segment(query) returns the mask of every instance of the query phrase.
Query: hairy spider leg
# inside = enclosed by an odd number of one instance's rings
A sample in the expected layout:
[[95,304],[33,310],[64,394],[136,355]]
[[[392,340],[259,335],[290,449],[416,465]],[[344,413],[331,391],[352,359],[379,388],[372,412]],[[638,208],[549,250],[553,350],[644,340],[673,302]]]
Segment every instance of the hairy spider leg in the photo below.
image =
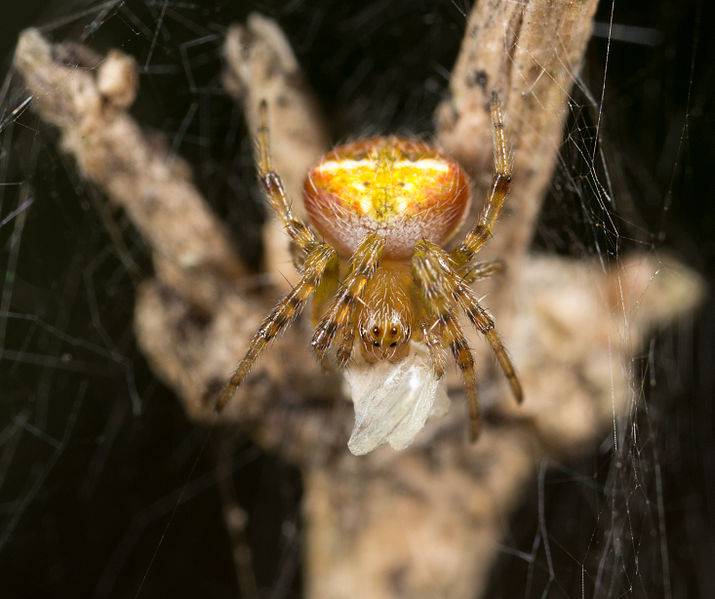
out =
[[504,272],[506,267],[502,260],[497,259],[488,261],[480,262],[475,263],[466,273],[462,275],[462,280],[468,285],[472,283]]
[[216,411],[221,411],[247,376],[252,366],[268,343],[286,328],[301,312],[305,304],[320,282],[322,276],[328,265],[335,257],[335,250],[327,244],[319,242],[317,246],[308,253],[303,266],[301,279],[295,287],[287,294],[262,323],[257,332],[251,340],[247,351],[230,380],[224,388],[221,393],[215,407]]
[[[369,233],[360,244],[351,258],[351,264],[349,272],[345,280],[340,287],[331,306],[316,327],[312,340],[311,345],[319,359],[323,361],[327,352],[333,341],[338,330],[352,320],[356,304],[361,297],[366,285],[378,268],[385,244],[385,239],[375,233]],[[342,352],[348,351],[347,357],[342,355],[338,358],[342,364],[346,364],[349,359],[352,348],[347,349],[347,340],[340,344]]]
[[427,347],[429,352],[430,358],[435,375],[439,380],[443,377],[445,369],[445,361],[440,342],[440,335],[432,329],[437,328],[441,330],[439,322],[435,322],[431,327],[426,320],[422,320],[419,325],[422,333],[423,341]]
[[454,286],[452,281],[443,275],[439,262],[439,255],[430,250],[431,243],[426,240],[421,240],[416,244],[412,264],[413,276],[416,284],[423,294],[423,309],[435,319],[444,339],[448,344],[454,359],[462,373],[468,404],[470,420],[470,440],[475,441],[479,435],[480,425],[480,417],[476,375],[474,359],[463,333],[455,317],[453,309],[454,299]]
[[449,281],[445,286],[453,289],[453,296],[477,330],[485,336],[492,349],[501,368],[509,383],[513,395],[518,404],[523,402],[523,391],[513,365],[495,328],[495,324],[493,319],[480,304],[473,290],[467,286],[450,264],[449,255],[437,245],[426,242],[427,251],[435,256],[435,261],[439,266],[443,277]]
[[492,125],[494,152],[494,164],[495,170],[489,199],[476,225],[466,236],[463,242],[451,252],[451,258],[456,267],[459,274],[464,276],[473,257],[492,236],[494,227],[510,189],[512,177],[512,161],[506,138],[500,99],[494,91],[490,103],[490,112]]
[[273,209],[278,215],[284,227],[291,239],[305,255],[317,246],[320,242],[310,228],[293,214],[291,206],[286,194],[281,178],[272,168],[270,153],[268,118],[268,105],[264,98],[259,105],[259,126],[256,137],[256,142],[258,173],[258,177],[269,200]]
[[353,309],[347,323],[343,328],[340,340],[336,353],[337,360],[339,368],[345,368],[350,361],[355,340],[358,323],[357,320],[358,310]]

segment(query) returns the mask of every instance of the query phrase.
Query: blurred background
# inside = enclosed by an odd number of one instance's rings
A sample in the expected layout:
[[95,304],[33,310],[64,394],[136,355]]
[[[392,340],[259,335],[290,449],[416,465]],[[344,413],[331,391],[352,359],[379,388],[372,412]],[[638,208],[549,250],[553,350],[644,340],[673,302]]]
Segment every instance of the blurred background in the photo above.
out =
[[[135,285],[152,269],[143,243],[123,214],[108,211],[102,195],[79,179],[71,159],[58,150],[56,133],[28,110],[27,96],[9,67],[18,32],[39,25],[53,40],[81,40],[101,52],[116,47],[136,57],[141,69],[140,96],[131,112],[143,126],[159,133],[193,166],[197,185],[232,230],[246,259],[256,267],[260,262],[259,227],[265,210],[254,179],[251,149],[241,112],[223,92],[221,48],[226,27],[255,10],[279,20],[332,126],[335,141],[360,134],[394,132],[430,136],[433,111],[445,92],[471,4],[463,0],[392,2],[137,0],[102,2],[28,0],[3,6],[0,48],[0,214],[0,578],[3,597],[133,597],[142,583],[142,597],[241,597],[221,511],[212,449],[205,431],[189,422],[171,392],[156,380],[135,343],[131,325]],[[601,3],[579,86],[573,90],[565,141],[534,244],[534,250],[614,261],[634,249],[672,253],[711,281],[715,265],[715,205],[712,180],[715,73],[711,5],[705,0],[622,0]],[[695,315],[655,334],[636,357],[647,407],[629,424],[635,433],[615,456],[606,442],[578,461],[547,464],[542,506],[535,487],[506,529],[503,549],[487,597],[541,597],[549,574],[544,552],[529,560],[541,513],[546,514],[555,578],[549,596],[714,597],[715,550],[715,418],[713,414],[715,318],[711,299]],[[233,473],[241,504],[249,515],[248,540],[263,597],[301,597],[301,485],[298,470],[244,441],[236,448]],[[584,571],[595,577],[605,551],[624,550],[624,570],[619,588],[598,588],[582,595]],[[592,155],[602,87],[606,82],[598,151]],[[606,187],[613,202],[604,208],[594,201],[594,186]],[[613,217],[617,233],[604,224]]]

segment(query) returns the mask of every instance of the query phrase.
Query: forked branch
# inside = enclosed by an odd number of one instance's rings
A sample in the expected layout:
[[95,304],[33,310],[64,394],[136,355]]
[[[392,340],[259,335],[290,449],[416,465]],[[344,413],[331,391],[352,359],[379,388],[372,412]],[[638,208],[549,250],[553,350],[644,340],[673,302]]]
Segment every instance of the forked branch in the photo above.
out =
[[[299,325],[275,343],[219,418],[205,400],[214,397],[243,353],[276,294],[250,295],[242,286],[244,271],[223,229],[192,183],[188,165],[148,140],[126,111],[136,92],[136,75],[130,58],[113,51],[102,61],[84,48],[50,45],[36,30],[23,33],[14,59],[41,117],[61,129],[63,147],[76,158],[80,172],[126,211],[151,248],[157,273],[138,290],[135,325],[140,345],[158,375],[174,389],[189,413],[199,421],[241,426],[256,443],[300,464],[305,478],[306,593],[313,598],[473,597],[483,592],[503,534],[503,528],[543,456],[572,455],[595,442],[632,404],[628,363],[648,330],[692,308],[702,291],[700,280],[676,262],[652,256],[624,260],[608,273],[591,263],[525,254],[557,155],[570,91],[588,41],[595,1],[572,2],[495,0],[478,2],[470,16],[461,52],[450,83],[451,97],[438,111],[438,136],[441,143],[475,173],[484,193],[492,170],[486,95],[495,89],[506,99],[505,115],[514,149],[513,192],[489,250],[508,260],[513,277],[498,295],[512,298],[510,313],[500,304],[498,325],[510,316],[506,341],[523,382],[526,399],[522,408],[514,407],[502,386],[481,375],[480,387],[488,412],[501,411],[500,422],[488,422],[477,446],[465,443],[461,401],[453,407],[451,416],[429,426],[411,449],[398,454],[387,448],[358,459],[348,455],[345,445],[352,422],[351,407],[339,397],[340,380],[329,381],[310,355],[308,332]],[[304,172],[324,149],[328,136],[287,41],[274,21],[257,16],[229,31],[226,48],[228,91],[241,99],[252,130],[256,131],[259,99],[264,97],[282,107],[272,121],[275,168],[286,181],[289,197],[296,199]],[[267,226],[268,268],[278,282],[291,263],[278,223]],[[238,550],[239,572],[250,561]]]

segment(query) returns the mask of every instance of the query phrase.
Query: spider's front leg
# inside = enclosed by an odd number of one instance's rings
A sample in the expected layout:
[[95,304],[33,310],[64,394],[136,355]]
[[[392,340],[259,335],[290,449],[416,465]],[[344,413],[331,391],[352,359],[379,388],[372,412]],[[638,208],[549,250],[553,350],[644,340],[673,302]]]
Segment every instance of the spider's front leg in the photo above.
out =
[[431,263],[438,272],[437,276],[442,280],[442,287],[449,290],[452,296],[478,331],[484,335],[494,353],[501,368],[509,383],[513,396],[518,403],[523,402],[523,391],[513,365],[495,328],[495,324],[493,319],[480,304],[477,296],[455,269],[451,263],[451,258],[443,249],[429,242],[422,242],[422,248],[426,255],[430,257]]
[[[454,359],[462,373],[470,416],[470,440],[476,441],[480,428],[480,417],[476,373],[474,359],[463,332],[456,319],[454,312],[454,286],[451,280],[445,277],[440,264],[441,256],[433,251],[437,246],[425,240],[416,243],[412,265],[413,278],[422,295],[422,309],[434,320],[450,350]],[[440,367],[435,365],[436,370]]]
[[268,343],[287,327],[301,312],[305,304],[320,282],[322,276],[328,266],[336,257],[335,251],[327,244],[318,242],[316,247],[309,252],[303,265],[302,276],[298,283],[274,309],[268,317],[264,320],[259,329],[250,342],[247,352],[229,381],[222,391],[215,406],[216,411],[221,411],[226,404],[233,396],[236,390],[245,379],[254,363]]
[[462,276],[463,281],[468,285],[478,281],[504,272],[506,268],[504,262],[499,259],[474,263]]
[[490,346],[501,368],[509,383],[513,395],[518,404],[523,402],[523,391],[512,362],[495,328],[495,323],[493,319],[480,304],[473,290],[460,279],[456,272],[452,271],[445,274],[454,279],[455,297],[469,319],[480,333],[484,335]]
[[[426,314],[425,318],[420,321],[420,328],[423,340],[428,349],[433,370],[437,379],[441,379],[444,375],[445,367],[445,363],[444,354],[441,347],[441,343],[442,339],[440,322],[436,320],[430,325]],[[424,300],[420,303],[424,304]]]
[[215,406],[216,411],[221,411],[247,376],[253,364],[267,344],[293,321],[300,313],[309,297],[313,294],[326,270],[337,258],[335,250],[319,240],[307,225],[294,216],[280,177],[272,168],[270,153],[267,102],[262,100],[259,107],[260,124],[256,141],[258,177],[273,208],[278,215],[291,239],[303,253],[304,258],[301,269],[302,276],[298,283],[274,309],[261,325],[258,331],[250,342],[247,352],[229,381],[222,391]]
[[256,145],[258,177],[274,211],[276,212],[292,241],[305,256],[320,243],[311,229],[303,222],[294,216],[280,176],[273,170],[271,161],[269,137],[268,116],[268,106],[266,100],[262,100],[259,106],[259,114],[260,124],[257,134]]
[[344,335],[341,341],[338,353],[338,359],[341,366],[345,366],[349,360],[355,335],[355,305],[359,301],[368,282],[372,278],[380,263],[385,244],[385,239],[374,233],[370,233],[359,245],[351,259],[351,266],[347,278],[340,287],[331,306],[316,327],[311,345],[322,362],[339,329],[346,326]]
[[490,108],[494,149],[494,166],[495,170],[489,198],[485,207],[475,226],[466,236],[463,242],[451,252],[450,257],[458,273],[463,277],[468,276],[469,266],[475,255],[492,236],[494,227],[511,187],[512,171],[512,160],[506,137],[501,104],[498,95],[494,92],[491,99]]

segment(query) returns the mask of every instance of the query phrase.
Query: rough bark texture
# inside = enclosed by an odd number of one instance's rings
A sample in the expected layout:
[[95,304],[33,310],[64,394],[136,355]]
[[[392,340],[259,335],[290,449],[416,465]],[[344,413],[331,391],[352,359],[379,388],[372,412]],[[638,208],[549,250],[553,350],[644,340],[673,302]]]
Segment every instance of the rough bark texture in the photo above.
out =
[[[524,3],[505,0],[478,1],[469,17],[461,49],[450,80],[450,97],[437,110],[437,138],[449,153],[459,159],[477,179],[477,198],[486,198],[492,169],[492,148],[488,104],[491,91],[497,91],[503,99],[504,111],[514,155],[514,180],[508,207],[500,220],[499,233],[484,251],[484,255],[498,256],[512,267],[517,267],[519,258],[528,248],[539,211],[554,168],[568,111],[568,98],[590,36],[597,0],[528,0]],[[474,210],[482,204],[476,201]]]
[[111,51],[104,60],[85,48],[71,44],[54,47],[47,43],[36,30],[29,30],[20,37],[14,61],[33,96],[33,106],[43,118],[61,129],[63,149],[74,156],[83,175],[103,189],[110,199],[125,210],[145,239],[150,240],[158,278],[196,305],[208,310],[223,293],[223,288],[234,284],[243,272],[223,227],[207,208],[201,195],[192,183],[190,167],[155,139],[146,137],[126,111],[136,95],[138,77],[133,59],[117,51]]
[[[481,440],[472,447],[466,441],[460,386],[450,389],[454,401],[450,416],[429,424],[412,448],[399,454],[384,448],[360,459],[347,454],[346,443],[352,423],[352,406],[337,394],[339,376],[323,374],[309,354],[307,324],[299,322],[266,353],[241,391],[219,418],[208,403],[223,383],[274,299],[272,292],[260,296],[242,286],[242,267],[223,230],[191,182],[189,166],[152,143],[125,112],[137,90],[132,59],[112,51],[96,69],[77,69],[92,53],[47,43],[36,30],[23,33],[14,59],[41,117],[60,128],[63,147],[76,158],[80,172],[125,209],[151,248],[157,272],[138,289],[135,326],[139,343],[159,376],[175,390],[189,414],[201,423],[237,426],[262,446],[300,465],[305,475],[306,593],[313,598],[475,597],[483,589],[505,525],[544,457],[572,455],[602,436],[636,405],[630,370],[631,356],[649,330],[693,307],[703,287],[693,272],[666,258],[634,255],[606,273],[595,263],[529,255],[525,253],[557,153],[570,89],[588,39],[595,2],[479,2],[472,13],[451,85],[452,98],[439,109],[439,141],[472,170],[482,188],[491,175],[491,148],[484,101],[493,88],[504,94],[516,158],[515,188],[491,248],[508,259],[512,275],[494,295],[512,300],[495,312],[500,322],[510,322],[505,340],[524,383],[526,403],[514,408],[500,380],[482,372],[480,390],[489,419]],[[323,149],[327,135],[286,40],[275,23],[253,16],[245,26],[230,30],[226,43],[226,88],[242,99],[250,125],[255,128],[255,104],[264,95],[277,101],[271,125],[276,148],[275,165],[295,198],[305,169]],[[267,225],[268,269],[274,276],[289,269],[289,255],[275,223]],[[241,547],[242,520],[226,490],[226,518],[236,544],[237,572],[244,572],[250,561]],[[487,356],[480,341],[477,358]]]

